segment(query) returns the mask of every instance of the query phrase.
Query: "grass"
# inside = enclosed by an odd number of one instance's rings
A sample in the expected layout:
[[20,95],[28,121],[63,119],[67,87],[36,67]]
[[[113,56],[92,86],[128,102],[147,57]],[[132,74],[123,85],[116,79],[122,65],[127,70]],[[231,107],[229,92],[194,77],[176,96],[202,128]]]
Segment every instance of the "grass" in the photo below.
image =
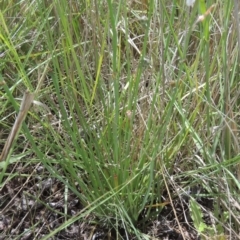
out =
[[[61,183],[65,190],[64,221],[57,228],[51,229],[42,239],[48,239],[77,221],[87,222],[89,215],[94,216],[94,225],[116,230],[118,239],[152,239],[148,228],[143,228],[157,221],[166,206],[171,206],[180,234],[187,239],[174,202],[185,197],[190,201],[191,226],[205,239],[239,239],[239,191],[240,187],[239,126],[239,89],[238,85],[239,71],[239,33],[236,9],[237,5],[230,1],[197,1],[191,9],[184,1],[148,1],[108,1],[99,3],[95,1],[47,1],[41,0],[31,1],[26,0],[17,2],[5,0],[2,4],[0,34],[1,42],[1,85],[0,92],[1,114],[0,123],[2,148],[11,129],[23,95],[26,90],[33,92],[35,97],[33,105],[8,158],[1,162],[2,171],[0,175],[2,191],[15,177],[18,165],[22,170],[17,174],[25,181],[31,174],[24,169],[40,165],[45,169],[43,179],[49,177]],[[82,205],[81,212],[71,217],[68,213],[68,192],[72,192]],[[213,203],[210,210],[204,207],[199,198],[204,198]],[[211,211],[211,225],[204,220],[204,213]],[[45,201],[38,195],[34,200]],[[8,232],[10,239],[17,239]],[[36,226],[32,224],[33,233]],[[117,233],[122,229],[124,234]]]

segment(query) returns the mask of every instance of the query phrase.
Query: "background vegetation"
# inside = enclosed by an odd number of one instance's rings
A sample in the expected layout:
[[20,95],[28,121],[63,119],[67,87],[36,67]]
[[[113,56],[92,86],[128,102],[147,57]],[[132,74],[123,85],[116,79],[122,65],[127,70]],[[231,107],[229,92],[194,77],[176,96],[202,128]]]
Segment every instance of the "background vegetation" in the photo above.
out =
[[[54,1],[40,0],[2,1],[0,16],[1,59],[0,120],[0,145],[3,146],[11,129],[23,95],[26,90],[33,92],[35,101],[7,160],[1,163],[1,185],[3,208],[6,204],[7,195],[2,194],[8,185],[17,178],[21,188],[31,181],[31,187],[46,179],[56,180],[57,190],[51,191],[51,196],[62,190],[64,197],[62,223],[54,228],[49,227],[44,235],[35,235],[40,220],[14,235],[9,228],[4,230],[5,237],[16,239],[30,231],[37,239],[49,239],[78,220],[108,230],[115,229],[116,239],[150,239],[159,236],[148,227],[156,224],[168,206],[173,212],[173,220],[184,239],[188,239],[182,221],[186,222],[205,239],[238,239],[240,226],[240,202],[239,112],[239,16],[237,4],[230,1],[197,0],[192,8],[182,0],[166,0],[78,1],[68,0]],[[82,207],[77,214],[68,214],[68,192],[74,193]],[[191,218],[182,220],[175,205],[175,201],[179,202],[186,201]],[[36,192],[30,196],[48,208],[46,197]],[[209,203],[208,209],[202,202]],[[206,213],[211,220],[205,220]]]

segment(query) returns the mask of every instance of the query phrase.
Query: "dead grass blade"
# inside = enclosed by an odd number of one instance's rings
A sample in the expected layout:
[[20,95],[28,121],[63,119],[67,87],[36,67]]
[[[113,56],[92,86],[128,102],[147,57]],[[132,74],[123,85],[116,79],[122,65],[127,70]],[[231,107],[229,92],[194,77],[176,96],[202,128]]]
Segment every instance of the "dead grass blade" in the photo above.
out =
[[18,116],[17,117],[11,131],[5,144],[2,152],[0,158],[0,162],[6,160],[11,148],[13,143],[16,138],[19,131],[25,118],[32,103],[34,98],[34,94],[29,92],[30,91],[26,91],[22,100]]

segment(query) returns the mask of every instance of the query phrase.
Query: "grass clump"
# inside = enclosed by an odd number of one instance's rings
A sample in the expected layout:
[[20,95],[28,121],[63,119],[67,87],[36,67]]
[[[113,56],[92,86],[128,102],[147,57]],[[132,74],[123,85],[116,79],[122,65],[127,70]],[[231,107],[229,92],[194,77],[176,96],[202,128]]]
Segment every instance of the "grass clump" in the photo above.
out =
[[[236,29],[232,2],[197,1],[191,8],[183,1],[124,1],[88,2],[60,1],[50,2],[41,0],[32,2],[27,0],[17,3],[5,3],[1,15],[2,67],[0,100],[2,105],[0,124],[2,139],[6,139],[23,94],[27,89],[34,93],[35,99],[11,154],[1,166],[4,170],[1,174],[1,189],[3,193],[15,177],[16,169],[25,185],[31,186],[27,196],[50,209],[49,199],[56,199],[58,190],[64,194],[60,223],[41,232],[38,226],[47,224],[32,216],[32,225],[28,224],[28,232],[19,230],[18,234],[29,235],[44,239],[56,236],[76,222],[87,223],[92,226],[107,229],[108,237],[119,239],[149,239],[171,234],[173,238],[180,235],[186,240],[189,236],[207,238],[221,236],[223,240],[229,236],[237,239],[239,226],[239,188],[238,101],[238,79],[239,71]],[[46,183],[47,178],[56,184],[47,192],[51,196],[46,198],[44,190],[37,192],[33,186],[40,185],[29,180],[41,173],[38,181]],[[158,223],[165,224],[161,217],[171,216],[169,229],[179,229],[170,233],[159,228]],[[71,193],[81,206],[73,215],[70,210]],[[6,227],[5,236],[18,238]],[[88,230],[88,238],[93,237],[94,231]],[[20,192],[16,192],[15,197],[19,197]],[[6,211],[6,203],[2,206]]]

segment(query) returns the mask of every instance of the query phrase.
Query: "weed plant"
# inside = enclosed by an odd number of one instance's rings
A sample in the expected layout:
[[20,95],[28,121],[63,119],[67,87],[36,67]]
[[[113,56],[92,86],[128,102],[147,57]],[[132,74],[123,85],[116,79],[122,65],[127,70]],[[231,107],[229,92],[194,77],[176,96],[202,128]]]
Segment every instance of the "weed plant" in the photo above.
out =
[[[47,170],[50,177],[58,179],[70,191],[74,192],[83,206],[82,212],[73,217],[66,217],[66,221],[59,227],[51,231],[44,239],[48,239],[78,220],[85,220],[90,214],[94,216],[97,224],[109,228],[124,229],[126,239],[134,235],[138,239],[151,239],[139,229],[156,220],[166,204],[173,206],[174,199],[186,196],[191,200],[189,205],[194,227],[204,238],[220,235],[231,239],[239,237],[240,168],[239,145],[239,45],[238,39],[239,21],[234,14],[234,5],[232,1],[208,1],[198,0],[191,6],[187,6],[184,0],[114,1],[67,1],[25,0],[23,1],[2,1],[0,14],[1,62],[1,87],[0,92],[1,116],[0,123],[2,148],[13,123],[15,114],[19,107],[23,93],[28,90],[34,93],[35,100],[20,134],[6,161],[1,162],[1,189],[16,175],[13,171],[8,170],[20,163],[25,167],[34,164],[41,164]],[[203,189],[207,198],[213,200],[212,217],[212,226],[207,226],[203,220],[205,209],[196,201],[199,196],[191,193],[194,188]],[[175,217],[181,231],[183,231],[176,213]]]

